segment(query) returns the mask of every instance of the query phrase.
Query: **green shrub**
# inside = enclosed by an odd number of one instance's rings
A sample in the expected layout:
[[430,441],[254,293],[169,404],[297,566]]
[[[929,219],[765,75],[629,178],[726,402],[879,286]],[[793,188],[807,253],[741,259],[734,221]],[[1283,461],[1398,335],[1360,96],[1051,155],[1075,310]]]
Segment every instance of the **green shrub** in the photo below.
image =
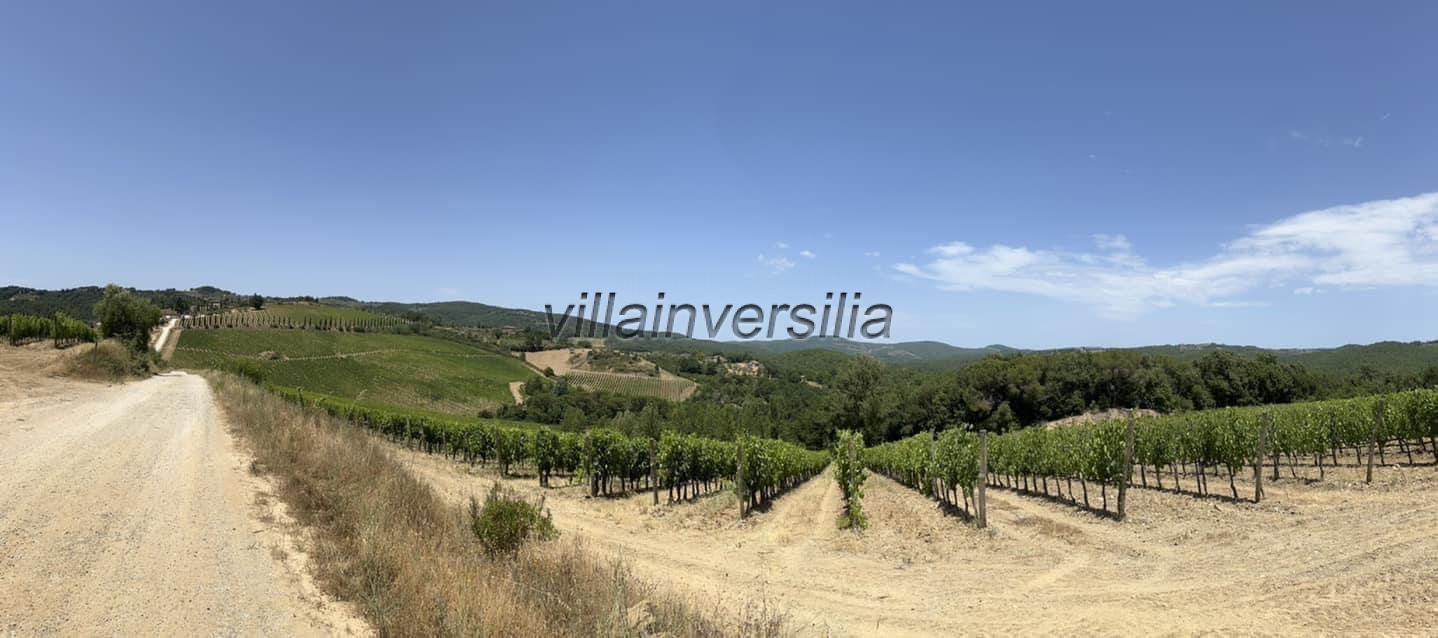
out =
[[256,384],[263,384],[265,379],[265,370],[259,362],[247,359],[236,359],[226,365],[225,370]]
[[469,509],[472,530],[482,545],[486,554],[492,557],[512,556],[529,540],[547,541],[557,537],[558,533],[549,514],[542,506],[529,503],[511,491],[505,490],[496,482],[487,496],[482,507],[476,498],[471,496]]

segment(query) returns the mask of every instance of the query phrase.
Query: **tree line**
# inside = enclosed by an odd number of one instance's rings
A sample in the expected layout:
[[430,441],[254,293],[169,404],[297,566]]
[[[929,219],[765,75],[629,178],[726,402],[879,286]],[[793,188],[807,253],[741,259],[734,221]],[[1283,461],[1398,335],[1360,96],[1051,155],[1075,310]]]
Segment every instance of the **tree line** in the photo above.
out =
[[660,364],[702,384],[694,398],[683,403],[579,390],[560,380],[532,379],[525,388],[525,404],[501,408],[494,416],[579,428],[596,421],[612,422],[624,432],[667,427],[726,439],[744,433],[793,441],[815,449],[831,446],[840,430],[860,432],[868,444],[899,440],[930,429],[942,431],[960,424],[1000,433],[1055,419],[1114,408],[1144,408],[1167,414],[1225,407],[1252,406],[1354,396],[1438,385],[1438,367],[1413,375],[1371,375],[1367,378],[1324,375],[1266,354],[1250,358],[1219,349],[1191,362],[1131,351],[1074,351],[990,356],[958,371],[937,373],[887,365],[873,358],[809,352],[760,359],[769,372],[761,376],[726,375],[710,363],[691,363],[673,354],[658,355]]

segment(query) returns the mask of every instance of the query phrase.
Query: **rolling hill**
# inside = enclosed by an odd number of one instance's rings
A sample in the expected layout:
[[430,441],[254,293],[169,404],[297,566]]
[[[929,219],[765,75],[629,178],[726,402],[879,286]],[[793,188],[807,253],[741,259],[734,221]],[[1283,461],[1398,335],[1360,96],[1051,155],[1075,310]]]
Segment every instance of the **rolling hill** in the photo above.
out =
[[535,376],[521,361],[507,355],[443,339],[424,336],[311,330],[222,329],[183,331],[172,362],[177,367],[223,368],[243,359],[261,370],[267,382],[386,407],[410,408],[467,416],[514,401],[508,384]]
[[[1326,348],[1278,349],[1226,344],[1180,344],[1122,348],[1066,348],[1039,350],[1020,349],[1001,345],[960,347],[936,341],[866,342],[835,338],[812,338],[804,340],[718,341],[678,338],[608,339],[609,347],[630,351],[685,352],[759,356],[813,350],[872,356],[888,364],[910,366],[929,371],[956,370],[993,354],[1056,352],[1066,350],[1129,350],[1189,361],[1221,348],[1249,358],[1270,353],[1281,361],[1300,364],[1320,373],[1342,376],[1362,374],[1366,369],[1382,373],[1413,374],[1438,365],[1438,342],[1387,342]],[[349,297],[325,297],[318,300],[326,304],[393,316],[420,313],[444,324],[471,327],[548,330],[544,312],[465,301],[422,303],[362,301]],[[84,320],[92,319],[92,307],[104,290],[96,286],[51,291],[15,286],[0,287],[0,314],[21,313],[52,315],[57,309]],[[242,305],[246,296],[204,285],[190,290],[141,290],[135,292],[161,306]],[[301,298],[274,299],[278,302],[296,301]]]

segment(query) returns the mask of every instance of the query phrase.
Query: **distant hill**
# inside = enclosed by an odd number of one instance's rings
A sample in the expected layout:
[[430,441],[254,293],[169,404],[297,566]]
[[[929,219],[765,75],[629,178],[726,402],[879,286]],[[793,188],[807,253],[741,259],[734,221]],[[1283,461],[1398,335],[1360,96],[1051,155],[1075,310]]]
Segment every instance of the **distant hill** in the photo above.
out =
[[[100,286],[89,286],[59,290],[45,290],[14,286],[0,287],[0,315],[18,313],[50,316],[61,310],[72,317],[86,321],[94,321],[93,308],[103,298],[104,288]],[[222,308],[240,306],[247,303],[248,295],[242,295],[208,286],[187,290],[130,290],[136,295],[147,300],[161,308],[187,312],[192,309],[217,305]]]
[[399,315],[410,313],[421,313],[446,324],[467,327],[534,329],[548,332],[544,313],[530,310],[507,308],[468,301],[448,301],[429,303],[372,302],[356,302],[369,309],[386,314]]
[[1297,349],[1267,349],[1251,346],[1235,346],[1216,344],[1161,346],[1153,346],[1131,349],[1142,352],[1167,356],[1180,360],[1194,360],[1216,350],[1223,349],[1244,356],[1255,357],[1261,354],[1272,354],[1280,361],[1299,364],[1313,371],[1328,374],[1357,374],[1366,367],[1377,371],[1409,374],[1421,372],[1429,367],[1438,366],[1438,341],[1418,342],[1401,342],[1387,341],[1364,345],[1351,344],[1335,348]]

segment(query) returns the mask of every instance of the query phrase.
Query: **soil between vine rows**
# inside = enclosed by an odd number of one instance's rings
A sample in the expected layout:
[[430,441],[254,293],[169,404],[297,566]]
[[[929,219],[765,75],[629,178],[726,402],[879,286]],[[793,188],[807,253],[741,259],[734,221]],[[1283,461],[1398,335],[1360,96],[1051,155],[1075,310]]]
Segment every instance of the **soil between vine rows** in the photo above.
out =
[[[686,503],[653,505],[649,493],[610,499],[588,499],[583,486],[540,489],[533,478],[506,477],[503,483],[533,497],[543,495],[560,529],[620,558],[642,577],[701,599],[783,608],[800,635],[1098,634],[1103,635],[1225,633],[1309,634],[1314,632],[1415,633],[1430,631],[1438,606],[1438,579],[1432,578],[1432,561],[1438,554],[1438,476],[1431,454],[1423,454],[1417,467],[1379,467],[1373,485],[1363,485],[1361,466],[1329,468],[1325,482],[1294,480],[1285,466],[1278,482],[1265,475],[1266,500],[1259,504],[1141,489],[1131,491],[1128,521],[1120,523],[1057,502],[990,489],[990,530],[977,530],[912,490],[874,474],[865,485],[864,508],[871,525],[862,535],[836,529],[840,492],[828,471],[777,499],[771,508],[738,522],[735,498],[727,491]],[[483,494],[497,478],[496,471],[395,447],[412,469],[453,499]],[[1227,476],[1208,478],[1214,493],[1228,495]],[[1241,496],[1252,495],[1251,475],[1236,480]],[[1317,476],[1317,468],[1299,467],[1298,474]]]

